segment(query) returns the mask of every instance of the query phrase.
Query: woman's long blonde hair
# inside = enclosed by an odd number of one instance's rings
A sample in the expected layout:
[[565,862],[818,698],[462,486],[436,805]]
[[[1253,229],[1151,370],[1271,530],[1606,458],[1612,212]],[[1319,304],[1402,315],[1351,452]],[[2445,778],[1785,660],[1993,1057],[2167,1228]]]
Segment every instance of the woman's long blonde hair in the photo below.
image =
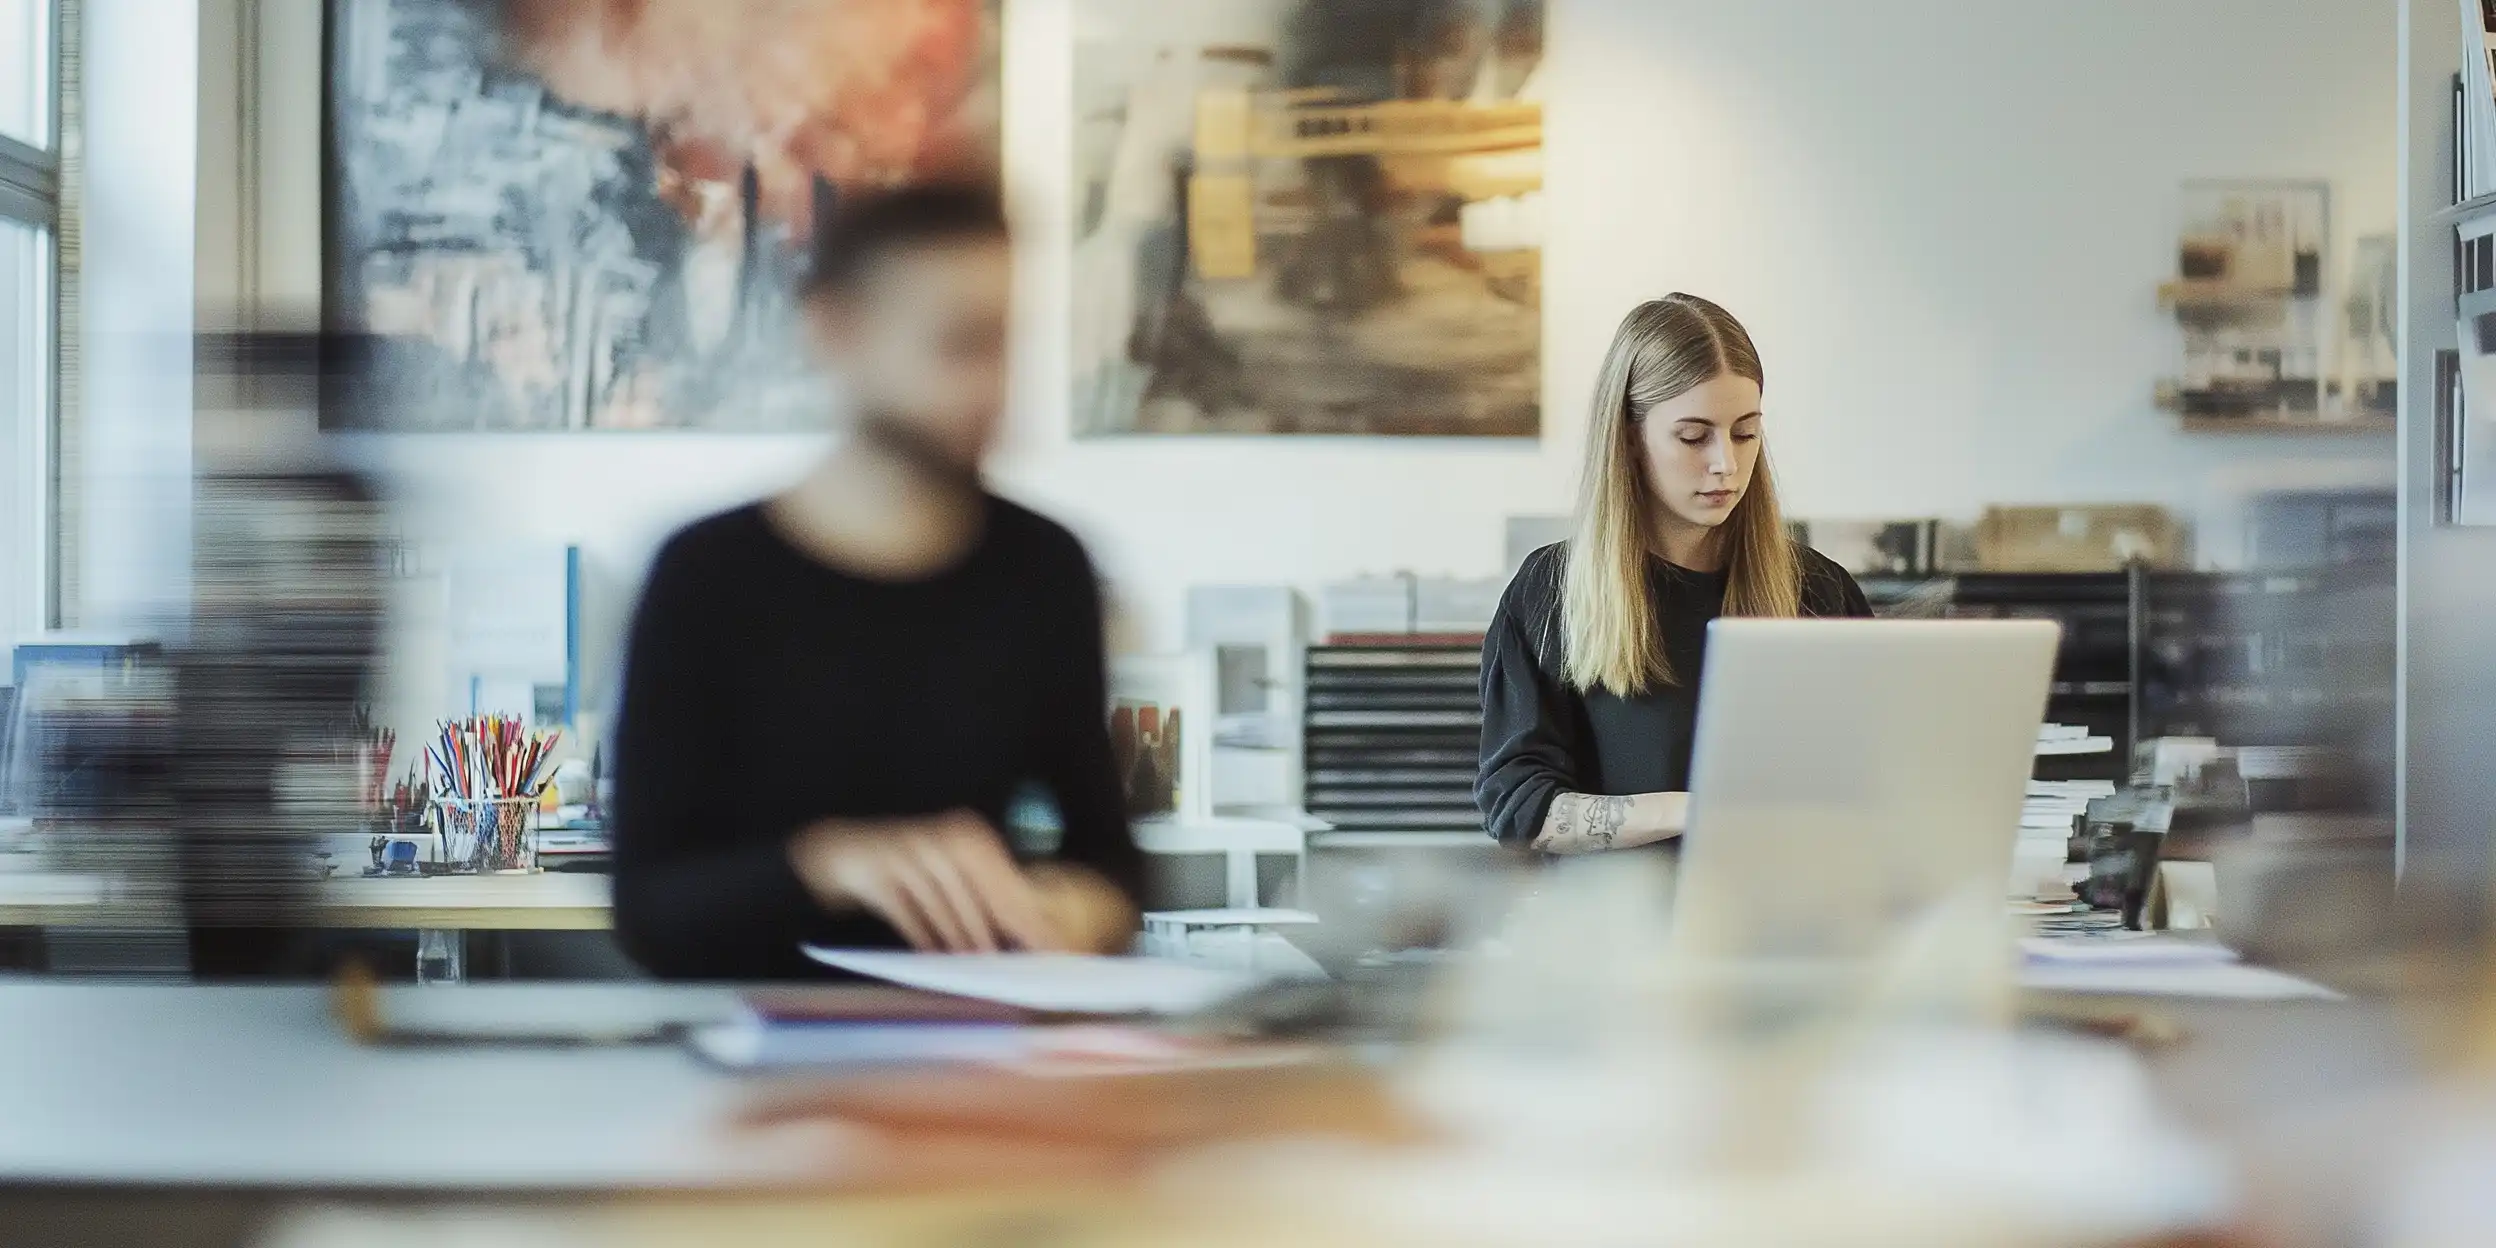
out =
[[[1560,615],[1568,683],[1583,692],[1604,688],[1624,697],[1679,683],[1664,651],[1648,583],[1653,510],[1659,505],[1646,478],[1639,428],[1652,408],[1728,372],[1765,385],[1758,353],[1745,328],[1721,306],[1692,295],[1676,293],[1635,307],[1622,322],[1599,375],[1589,427],[1584,482],[1567,555]],[[1720,530],[1726,543],[1724,615],[1788,617],[1801,613],[1801,566],[1792,542],[1785,531],[1764,442],[1744,495]]]

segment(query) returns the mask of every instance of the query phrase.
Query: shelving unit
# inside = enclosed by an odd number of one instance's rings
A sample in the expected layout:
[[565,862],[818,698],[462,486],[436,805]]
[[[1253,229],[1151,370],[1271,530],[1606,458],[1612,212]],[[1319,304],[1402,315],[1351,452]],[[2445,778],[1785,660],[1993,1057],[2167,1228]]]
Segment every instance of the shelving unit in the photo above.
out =
[[[2063,626],[2045,718],[2114,740],[2108,753],[2039,756],[2034,774],[2042,780],[2122,780],[2128,775],[2137,741],[2164,736],[2210,736],[2229,746],[2261,750],[2310,773],[2363,773],[2347,764],[2388,757],[2388,713],[2370,714],[2369,696],[2389,697],[2393,660],[2389,563],[2359,563],[2327,569],[2247,572],[1963,573],[1926,577],[1867,577],[1860,582],[1879,615],[1908,618],[2046,618]],[[1462,848],[1486,843],[1473,794],[1481,722],[1479,645],[1435,640],[1429,644],[1312,646],[1307,652],[1304,777],[1307,809],[1337,829],[1311,839],[1313,848]]]
[[2124,779],[2137,741],[2164,736],[2202,736],[2294,760],[2304,772],[2283,782],[2366,772],[2349,763],[2388,758],[2389,707],[2373,708],[2368,699],[2389,699],[2394,658],[2389,563],[2359,563],[2326,569],[2227,573],[2134,571],[2074,574],[1961,574],[1930,578],[1869,578],[1862,584],[1880,613],[1951,618],[2055,618],[2065,626],[2046,717],[2114,738],[2117,749],[2106,755],[2040,758],[2036,775],[2043,779]]
[[2390,436],[2397,430],[2397,421],[2381,418],[2341,421],[2294,421],[2271,418],[2243,418],[2194,416],[2181,419],[2180,428],[2185,432],[2223,434],[2324,434]]
[[2159,382],[2152,398],[2157,407],[2180,415],[2179,427],[2186,432],[2212,433],[2391,435],[2398,423],[2391,417],[2371,416],[2337,420],[2314,418],[2291,419],[2272,415],[2217,415],[2192,409],[2191,397],[2168,382]]
[[2180,372],[2159,386],[2159,405],[2186,417],[2261,420],[2268,432],[2296,432],[2333,409],[2335,400],[2323,366],[2331,310],[2324,291],[2331,228],[2329,183],[2310,179],[2188,179],[2182,187],[2183,222],[2178,237],[2177,276],[2157,286],[2159,305],[2172,315],[2181,336]]
[[1429,837],[1429,843],[1452,842],[1452,834],[1485,837],[1472,791],[1481,747],[1480,646],[1476,644],[1314,645],[1307,652],[1304,802],[1310,813],[1334,826],[1321,845],[1378,847],[1399,836]]
[[2047,780],[2102,779],[2120,781],[2128,772],[2134,744],[2140,737],[2136,691],[2136,656],[2140,624],[2132,572],[2076,574],[1965,573],[1931,577],[1871,577],[1861,583],[1877,614],[1888,616],[1976,619],[2053,619],[2063,627],[2045,719],[2083,727],[2092,735],[2113,738],[2116,749],[2103,755],[2042,755],[2033,774]]

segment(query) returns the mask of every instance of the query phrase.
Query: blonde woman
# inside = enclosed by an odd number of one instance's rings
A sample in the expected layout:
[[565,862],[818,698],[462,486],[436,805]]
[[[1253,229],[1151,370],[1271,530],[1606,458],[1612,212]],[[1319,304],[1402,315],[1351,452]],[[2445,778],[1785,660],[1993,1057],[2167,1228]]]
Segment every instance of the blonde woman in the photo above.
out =
[[1504,596],[1485,642],[1482,681],[1484,723],[1476,795],[1490,832],[1504,843],[1554,855],[1590,854],[1667,842],[1682,832],[1707,625],[1717,616],[1869,616],[1863,592],[1841,567],[1787,537],[1763,446],[1762,364],[1747,331],[1727,311],[1706,300],[1678,292],[1635,308],[1618,331],[1597,383],[1573,538],[1530,555]]

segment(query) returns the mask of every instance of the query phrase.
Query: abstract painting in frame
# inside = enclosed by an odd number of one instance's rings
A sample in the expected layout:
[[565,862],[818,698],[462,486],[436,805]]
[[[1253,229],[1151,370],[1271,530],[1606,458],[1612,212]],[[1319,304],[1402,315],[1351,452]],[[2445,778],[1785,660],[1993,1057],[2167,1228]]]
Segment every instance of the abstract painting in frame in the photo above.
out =
[[795,299],[814,213],[849,188],[933,175],[996,176],[998,0],[652,0],[622,7],[589,0],[329,0],[324,200],[325,315],[334,329],[368,336],[360,403],[324,414],[330,424],[398,431],[794,430],[820,427],[827,399],[799,349]]
[[1293,434],[1536,437],[1540,427],[1543,0],[1074,0],[1074,263],[1070,305],[1074,431],[1080,436],[1147,434]]

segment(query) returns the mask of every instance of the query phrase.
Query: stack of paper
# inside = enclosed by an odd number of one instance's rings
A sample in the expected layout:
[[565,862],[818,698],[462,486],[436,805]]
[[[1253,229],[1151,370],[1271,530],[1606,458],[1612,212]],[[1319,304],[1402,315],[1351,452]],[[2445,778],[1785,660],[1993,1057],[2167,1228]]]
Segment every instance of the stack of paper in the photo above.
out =
[[2114,744],[2112,737],[2091,735],[2083,726],[2049,723],[2040,727],[2035,750],[2037,756],[2098,754],[2113,752]]
[[2023,836],[2038,835],[2069,836],[2073,817],[2085,815],[2088,801],[2095,798],[2111,796],[2117,791],[2113,782],[2104,780],[2082,780],[2056,781],[2031,779],[2028,783],[2027,795],[2023,805],[2021,825]]

